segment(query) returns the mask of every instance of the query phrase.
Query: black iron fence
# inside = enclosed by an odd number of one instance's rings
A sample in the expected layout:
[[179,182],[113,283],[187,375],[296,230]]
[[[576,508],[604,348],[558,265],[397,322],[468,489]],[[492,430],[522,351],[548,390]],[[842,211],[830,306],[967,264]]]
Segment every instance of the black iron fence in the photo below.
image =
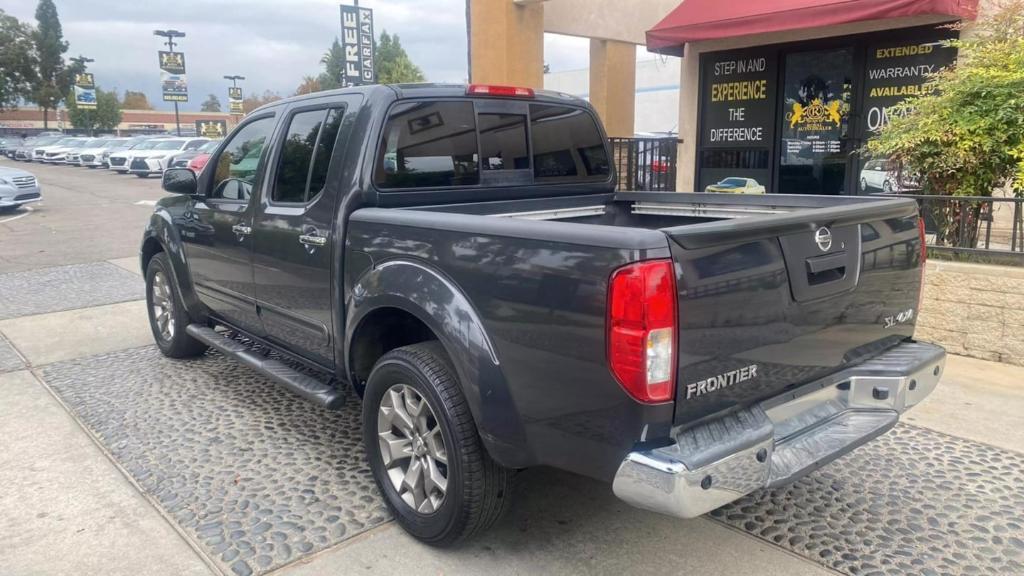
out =
[[916,199],[925,224],[927,244],[931,252],[953,254],[970,259],[1024,265],[1024,198],[939,196],[927,195],[899,194],[899,197]]
[[678,138],[610,138],[613,154],[613,159],[618,177],[618,190],[627,191],[676,191],[677,147],[679,142]]

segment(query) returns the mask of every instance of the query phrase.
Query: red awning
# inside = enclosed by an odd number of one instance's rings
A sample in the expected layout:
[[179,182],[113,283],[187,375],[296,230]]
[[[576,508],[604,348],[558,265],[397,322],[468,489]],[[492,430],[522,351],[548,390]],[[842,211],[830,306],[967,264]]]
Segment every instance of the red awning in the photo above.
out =
[[924,15],[947,16],[951,19],[972,19],[976,17],[978,0],[685,0],[646,34],[648,50],[671,52],[689,42],[790,30],[822,27],[864,21]]

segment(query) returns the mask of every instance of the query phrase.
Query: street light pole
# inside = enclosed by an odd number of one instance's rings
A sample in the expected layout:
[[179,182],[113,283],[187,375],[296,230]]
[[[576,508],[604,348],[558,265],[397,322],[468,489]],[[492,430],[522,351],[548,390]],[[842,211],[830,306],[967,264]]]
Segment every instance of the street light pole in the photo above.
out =
[[[171,29],[172,30],[153,30],[154,35],[166,38],[166,43],[170,53],[174,53],[174,38],[178,38],[185,37],[186,33]],[[181,136],[181,132],[179,112],[178,101],[174,100],[176,131],[178,136]]]
[[[78,64],[81,69],[81,73],[86,72],[87,64],[95,61],[94,59],[78,55],[80,56],[69,58],[73,63]],[[82,110],[86,115],[87,124],[89,127],[87,131],[88,136],[93,136],[93,129],[91,121],[91,114],[89,109]]]

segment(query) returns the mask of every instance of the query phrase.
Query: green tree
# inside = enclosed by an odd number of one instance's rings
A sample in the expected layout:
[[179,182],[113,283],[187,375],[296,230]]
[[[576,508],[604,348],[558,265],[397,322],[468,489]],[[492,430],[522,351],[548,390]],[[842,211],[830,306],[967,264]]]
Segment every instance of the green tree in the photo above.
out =
[[44,128],[48,128],[48,111],[56,108],[70,89],[76,67],[69,68],[66,64],[63,55],[68,50],[68,43],[63,39],[62,28],[55,5],[52,0],[40,0],[35,13],[37,24],[33,36],[37,57],[37,72],[33,86],[32,100],[44,111]]
[[383,84],[404,83],[423,82],[425,78],[420,68],[413,63],[401,45],[398,35],[390,35],[384,30],[381,34],[376,50],[375,59],[377,82]]
[[104,91],[96,87],[96,109],[81,109],[76,104],[73,89],[66,98],[68,119],[75,128],[86,130],[91,136],[96,130],[103,131],[112,131],[121,123],[123,116],[120,103],[117,98],[116,91]]
[[307,75],[303,77],[301,84],[297,88],[294,94],[299,95],[314,93],[322,90],[319,78]]
[[344,74],[345,64],[344,50],[336,37],[329,50],[325,52],[320,61],[325,69],[317,78],[321,90],[330,90],[342,87],[342,79]]
[[281,99],[282,97],[278,94],[266,89],[262,95],[252,94],[242,100],[244,114],[248,114],[261,106]]
[[33,85],[36,74],[36,56],[31,27],[0,10],[0,111],[16,107],[23,100],[31,98]]
[[[867,143],[869,155],[897,160],[907,171],[918,174],[925,193],[962,196],[990,196],[994,190],[1005,186],[1020,196],[1024,190],[1024,30],[1024,0],[1013,0],[1000,3],[978,20],[962,38],[951,42],[958,50],[958,62],[930,77],[921,96],[909,99],[889,112],[890,123]],[[959,237],[961,219],[952,214],[938,213],[933,215],[940,225],[939,240],[944,243]],[[964,236],[970,240],[976,237],[981,207],[973,206]]]
[[222,110],[221,103],[219,99],[216,95],[211,93],[205,101],[201,105],[201,111],[206,112],[221,112]]
[[123,99],[123,108],[131,110],[152,110],[153,106],[149,102],[145,92],[126,90]]

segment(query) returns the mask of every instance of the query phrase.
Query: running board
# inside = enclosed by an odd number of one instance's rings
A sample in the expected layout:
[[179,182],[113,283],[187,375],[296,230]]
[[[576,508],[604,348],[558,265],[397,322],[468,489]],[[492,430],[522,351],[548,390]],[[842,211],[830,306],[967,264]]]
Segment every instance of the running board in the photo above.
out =
[[199,324],[189,324],[185,330],[188,334],[222,353],[259,372],[311,403],[333,410],[340,409],[345,402],[345,394],[341,388],[333,387],[319,380],[301,372],[276,359],[266,358],[261,354],[254,351],[244,344],[225,336],[206,326]]

